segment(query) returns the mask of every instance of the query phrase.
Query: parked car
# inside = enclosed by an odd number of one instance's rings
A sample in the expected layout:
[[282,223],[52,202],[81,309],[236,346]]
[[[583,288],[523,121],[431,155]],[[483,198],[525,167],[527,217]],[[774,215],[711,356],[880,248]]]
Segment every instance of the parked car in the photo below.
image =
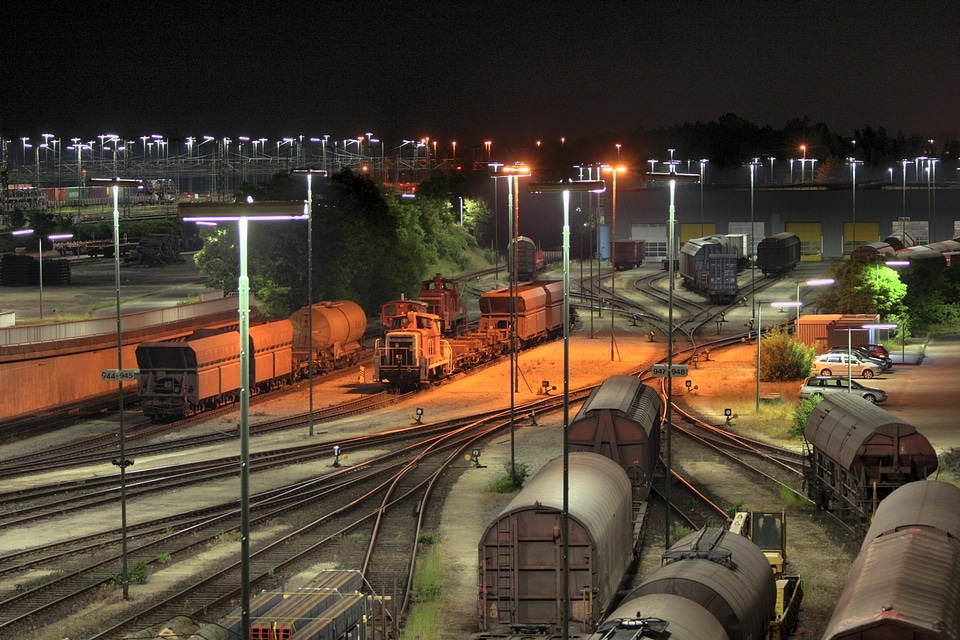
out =
[[[872,362],[878,365],[882,370],[886,370],[892,368],[892,360],[891,358],[873,354],[862,347],[852,347],[851,352],[862,360]],[[828,353],[848,353],[847,347],[833,347]]]
[[824,354],[814,359],[813,370],[815,374],[822,376],[840,375],[849,370],[853,374],[869,379],[881,374],[880,366],[872,362],[863,360],[855,355],[834,352]]
[[831,393],[844,392],[857,393],[866,400],[872,403],[884,402],[888,399],[885,391],[881,389],[866,387],[855,380],[849,380],[845,377],[837,376],[819,376],[807,378],[804,382],[799,393],[800,398],[822,397]]
[[873,354],[888,358],[890,358],[890,355],[888,351],[883,345],[877,344],[868,344],[863,346],[864,349]]

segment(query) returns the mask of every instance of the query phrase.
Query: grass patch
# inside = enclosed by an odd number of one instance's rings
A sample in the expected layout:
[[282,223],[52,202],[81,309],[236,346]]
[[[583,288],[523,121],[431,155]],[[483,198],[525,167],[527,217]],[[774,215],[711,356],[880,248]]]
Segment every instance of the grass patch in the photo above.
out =
[[523,463],[514,463],[514,474],[516,481],[515,483],[511,477],[510,470],[510,461],[504,462],[505,475],[494,482],[491,488],[495,493],[510,493],[521,489],[530,472],[528,464]]
[[413,592],[411,598],[413,605],[405,622],[401,637],[405,640],[415,640],[433,637],[439,627],[442,613],[442,609],[440,601],[443,585],[442,575],[443,569],[440,544],[434,544],[424,558],[417,562],[413,582]]

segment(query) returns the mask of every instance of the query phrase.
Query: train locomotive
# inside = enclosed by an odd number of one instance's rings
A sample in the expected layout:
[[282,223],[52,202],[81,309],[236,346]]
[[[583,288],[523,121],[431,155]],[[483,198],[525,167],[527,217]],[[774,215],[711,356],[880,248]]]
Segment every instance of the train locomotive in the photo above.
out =
[[679,259],[679,272],[686,286],[691,289],[707,296],[713,303],[729,303],[736,299],[738,292],[737,272],[745,266],[741,236],[714,235],[690,240],[681,248]]
[[[152,420],[159,421],[179,418],[235,402],[239,399],[241,371],[239,354],[240,336],[237,329],[199,330],[184,338],[140,343],[135,351],[139,370],[138,397],[143,413]],[[362,340],[366,327],[366,317],[361,307],[352,301],[323,302],[297,310],[289,319],[249,326],[250,395],[275,389],[308,375],[311,365],[318,374],[358,363],[364,352]],[[313,313],[312,340],[309,331],[309,313]]]
[[465,332],[467,324],[467,311],[465,306],[461,305],[459,287],[456,280],[444,278],[438,273],[431,279],[422,281],[420,291],[416,300],[411,300],[402,296],[400,300],[384,303],[381,307],[381,327],[384,335],[391,329],[400,329],[408,313],[412,311],[436,315],[440,318],[441,332],[446,336],[455,336]]
[[479,300],[481,315],[477,330],[454,337],[444,336],[442,318],[434,314],[412,311],[404,317],[393,319],[393,328],[377,341],[374,351],[374,379],[390,387],[408,388],[438,383],[450,375],[496,358],[508,352],[510,347],[511,299],[515,324],[516,348],[524,348],[560,336],[563,329],[563,283],[559,281],[535,281],[484,293]]
[[960,640],[960,545],[960,489],[948,483],[933,481],[918,481],[906,484],[895,490],[880,503],[860,550],[850,570],[842,592],[823,636],[824,640],[851,640],[867,638],[909,638],[929,640]]
[[799,237],[795,234],[786,232],[764,238],[757,246],[756,267],[766,276],[775,276],[784,274],[795,268],[799,264],[801,256],[801,243]]
[[850,394],[831,394],[823,399],[811,412],[807,419],[804,431],[808,463],[805,480],[809,497],[822,509],[834,509],[850,513],[864,521],[872,514],[876,503],[904,484],[929,477],[938,467],[937,454],[927,438],[913,426],[904,422],[898,417],[857,396]]

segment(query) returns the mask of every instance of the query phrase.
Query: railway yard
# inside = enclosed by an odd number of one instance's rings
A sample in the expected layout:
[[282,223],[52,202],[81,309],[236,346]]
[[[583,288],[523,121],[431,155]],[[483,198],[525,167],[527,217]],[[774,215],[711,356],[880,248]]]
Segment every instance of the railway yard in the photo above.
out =
[[[312,436],[306,432],[307,383],[257,400],[251,407],[254,503],[253,549],[264,554],[253,559],[257,593],[295,590],[323,569],[362,569],[380,596],[409,597],[406,586],[397,582],[415,543],[440,550],[442,588],[429,638],[459,640],[477,632],[477,545],[485,528],[514,496],[491,491],[512,458],[532,475],[562,452],[563,343],[557,340],[518,355],[517,422],[512,432],[501,416],[449,443],[427,429],[436,424],[445,435],[454,430],[446,421],[505,410],[509,405],[510,371],[506,360],[453,378],[417,395],[386,394],[369,376],[361,383],[355,369],[316,378],[313,402],[318,413]],[[132,561],[151,561],[149,581],[131,584],[129,602],[111,582],[64,607],[17,622],[11,619],[29,606],[4,602],[48,579],[105,559],[104,576],[114,571],[119,509],[115,488],[116,470],[99,445],[93,461],[85,461],[80,447],[43,462],[38,455],[57,445],[116,431],[116,418],[107,416],[53,433],[4,445],[0,453],[5,508],[0,516],[0,636],[15,625],[37,638],[129,638],[136,627],[109,629],[129,612],[172,597],[176,604],[142,618],[141,626],[160,627],[172,610],[198,612],[194,617],[209,621],[236,609],[236,574],[226,574],[221,583],[187,595],[177,595],[177,584],[199,579],[237,561],[236,514],[237,409],[230,408],[164,431],[152,426],[132,409],[127,412],[129,457],[127,511]],[[796,635],[816,638],[822,636],[862,540],[768,480],[764,482],[698,441],[681,435],[679,428],[672,441],[673,468],[725,509],[787,511],[787,558],[789,572],[802,574],[806,593]],[[785,409],[765,400],[760,413],[725,419],[724,409],[753,403],[757,350],[753,341],[713,350],[690,369],[691,389],[674,380],[675,422],[680,426],[687,410],[708,424],[800,452],[802,443],[785,439],[798,388],[763,383],[763,396],[783,395]],[[667,347],[662,333],[622,315],[616,320],[614,341],[608,313],[594,319],[581,309],[580,325],[570,338],[571,419],[587,394],[578,392],[615,375],[637,373],[664,359]],[[658,567],[665,545],[666,511],[653,503],[646,518],[639,577]],[[953,341],[905,349],[908,362],[944,366],[958,358]],[[898,372],[876,381],[890,390],[920,387],[915,378],[929,368],[900,365]],[[389,470],[414,461],[417,475],[390,493],[373,487]],[[155,287],[183,291],[204,289],[200,280],[184,274],[181,281],[151,273]],[[921,427],[939,452],[960,443],[951,428],[930,429]],[[691,497],[674,498],[702,524],[724,526],[723,515],[707,516]],[[716,333],[742,333],[749,308],[731,311]],[[326,417],[321,413],[361,399],[390,404]],[[408,491],[412,497],[377,525],[361,524]],[[384,492],[376,505],[350,511],[346,505],[365,493]],[[105,498],[78,506],[79,493],[90,493],[106,478]],[[20,556],[21,550],[69,542],[67,553],[52,560],[40,556],[64,552],[52,548]],[[10,471],[15,461],[29,462],[34,455],[46,471]],[[424,495],[422,485],[445,464],[449,471]],[[149,473],[154,468],[161,476],[182,475],[181,485],[163,484]],[[637,274],[618,275],[618,292],[629,289]],[[47,485],[62,503],[29,491]],[[382,527],[382,546],[368,549],[366,542]],[[175,448],[169,445],[187,437],[204,438]],[[82,553],[77,536],[94,535]],[[316,520],[340,504],[344,513]],[[469,460],[455,452],[475,450],[480,454]],[[782,283],[789,300],[795,281]],[[202,475],[222,465],[220,477]],[[431,457],[430,448],[450,452]],[[17,504],[18,491],[30,497]],[[32,600],[51,597],[48,589]],[[32,510],[46,503],[42,516]]]

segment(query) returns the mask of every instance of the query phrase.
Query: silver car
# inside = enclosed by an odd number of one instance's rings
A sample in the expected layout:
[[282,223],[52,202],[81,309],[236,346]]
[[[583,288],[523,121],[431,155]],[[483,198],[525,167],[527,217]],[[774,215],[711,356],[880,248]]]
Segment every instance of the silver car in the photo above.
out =
[[814,359],[813,366],[813,373],[822,376],[842,375],[849,370],[853,374],[869,379],[881,374],[880,367],[872,362],[864,361],[855,356],[851,356],[845,353],[826,353]]
[[845,392],[857,393],[866,400],[872,403],[884,402],[888,399],[885,390],[867,387],[854,380],[849,380],[845,377],[835,376],[808,377],[804,382],[799,393],[800,398],[822,397],[832,393]]

